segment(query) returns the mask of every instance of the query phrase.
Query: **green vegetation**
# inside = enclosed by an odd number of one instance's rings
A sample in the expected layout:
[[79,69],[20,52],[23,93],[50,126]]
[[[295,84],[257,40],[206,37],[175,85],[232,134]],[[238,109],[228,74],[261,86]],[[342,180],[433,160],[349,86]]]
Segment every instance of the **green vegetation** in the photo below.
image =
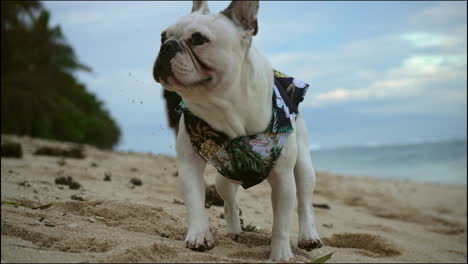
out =
[[67,44],[64,36],[59,26],[49,26],[49,14],[38,1],[1,1],[1,132],[6,133],[91,144],[101,148],[111,148],[118,143],[120,136],[120,129],[107,110],[103,109],[103,103],[97,99],[95,95],[87,91],[85,86],[79,82],[72,74],[77,71],[92,72],[89,67],[79,62],[72,47]]
[[52,204],[51,203],[43,205],[37,206],[35,206],[31,203],[19,201],[2,201],[1,204],[9,205],[17,207],[24,207],[29,208],[34,210],[37,209],[41,209],[41,210],[49,208]]
[[319,258],[313,261],[312,263],[324,263],[330,259],[335,252],[333,252],[325,256]]

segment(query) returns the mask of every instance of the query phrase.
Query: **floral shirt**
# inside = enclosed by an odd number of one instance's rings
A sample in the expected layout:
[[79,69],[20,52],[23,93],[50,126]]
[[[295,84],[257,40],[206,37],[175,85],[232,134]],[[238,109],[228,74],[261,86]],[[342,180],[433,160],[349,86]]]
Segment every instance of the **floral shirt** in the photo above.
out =
[[185,126],[194,147],[200,155],[204,159],[211,164],[224,176],[234,181],[238,182],[246,189],[258,184],[267,178],[275,163],[279,156],[288,137],[295,130],[295,123],[298,112],[298,105],[303,99],[309,85],[297,79],[288,76],[274,69],[273,100],[272,118],[268,127],[264,132],[252,135],[239,137],[231,139],[223,133],[212,128],[202,119],[192,114],[182,101],[177,110],[179,114],[184,114]]

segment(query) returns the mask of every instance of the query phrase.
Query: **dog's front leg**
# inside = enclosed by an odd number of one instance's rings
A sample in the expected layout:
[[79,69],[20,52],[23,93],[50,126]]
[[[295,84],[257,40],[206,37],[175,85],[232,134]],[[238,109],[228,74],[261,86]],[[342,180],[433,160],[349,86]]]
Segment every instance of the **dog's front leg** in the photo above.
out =
[[180,187],[184,197],[184,201],[188,214],[188,224],[189,226],[187,236],[185,240],[186,247],[193,250],[202,251],[214,248],[214,240],[209,227],[209,219],[205,207],[205,184],[203,178],[203,172],[207,163],[195,152],[185,128],[183,117],[182,117],[179,125],[180,129],[177,138],[177,159],[179,174],[179,179]]
[[273,210],[273,224],[270,261],[287,261],[294,256],[291,251],[290,238],[293,210],[295,206],[296,188],[293,171],[295,160],[296,162],[297,150],[295,136],[293,133],[288,140],[287,145],[283,151],[284,156],[279,158],[275,167],[274,171],[269,174],[268,181],[272,189],[271,197]]

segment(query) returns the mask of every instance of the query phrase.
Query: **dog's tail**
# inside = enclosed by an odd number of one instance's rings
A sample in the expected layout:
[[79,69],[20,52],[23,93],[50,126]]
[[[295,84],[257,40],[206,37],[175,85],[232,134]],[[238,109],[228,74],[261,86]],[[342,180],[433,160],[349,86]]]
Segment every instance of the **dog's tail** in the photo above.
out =
[[177,135],[180,116],[181,115],[177,113],[176,109],[182,99],[177,93],[169,91],[164,89],[163,96],[166,102],[166,112],[169,126],[173,129],[176,135]]

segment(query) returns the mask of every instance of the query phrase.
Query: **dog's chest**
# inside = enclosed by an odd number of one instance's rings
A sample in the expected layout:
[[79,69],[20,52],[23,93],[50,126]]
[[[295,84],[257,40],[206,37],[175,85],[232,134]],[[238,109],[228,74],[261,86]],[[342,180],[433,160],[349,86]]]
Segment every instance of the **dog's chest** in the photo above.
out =
[[184,114],[185,126],[193,145],[202,158],[211,164],[224,176],[236,182],[239,182],[246,189],[260,183],[267,178],[275,163],[279,157],[288,137],[295,130],[295,122],[298,112],[298,105],[303,99],[309,85],[297,79],[288,76],[275,70],[274,75],[272,113],[272,117],[269,125],[264,132],[252,135],[239,137],[231,139],[223,133],[212,128],[202,119],[194,115],[182,102],[177,109],[180,114]]

